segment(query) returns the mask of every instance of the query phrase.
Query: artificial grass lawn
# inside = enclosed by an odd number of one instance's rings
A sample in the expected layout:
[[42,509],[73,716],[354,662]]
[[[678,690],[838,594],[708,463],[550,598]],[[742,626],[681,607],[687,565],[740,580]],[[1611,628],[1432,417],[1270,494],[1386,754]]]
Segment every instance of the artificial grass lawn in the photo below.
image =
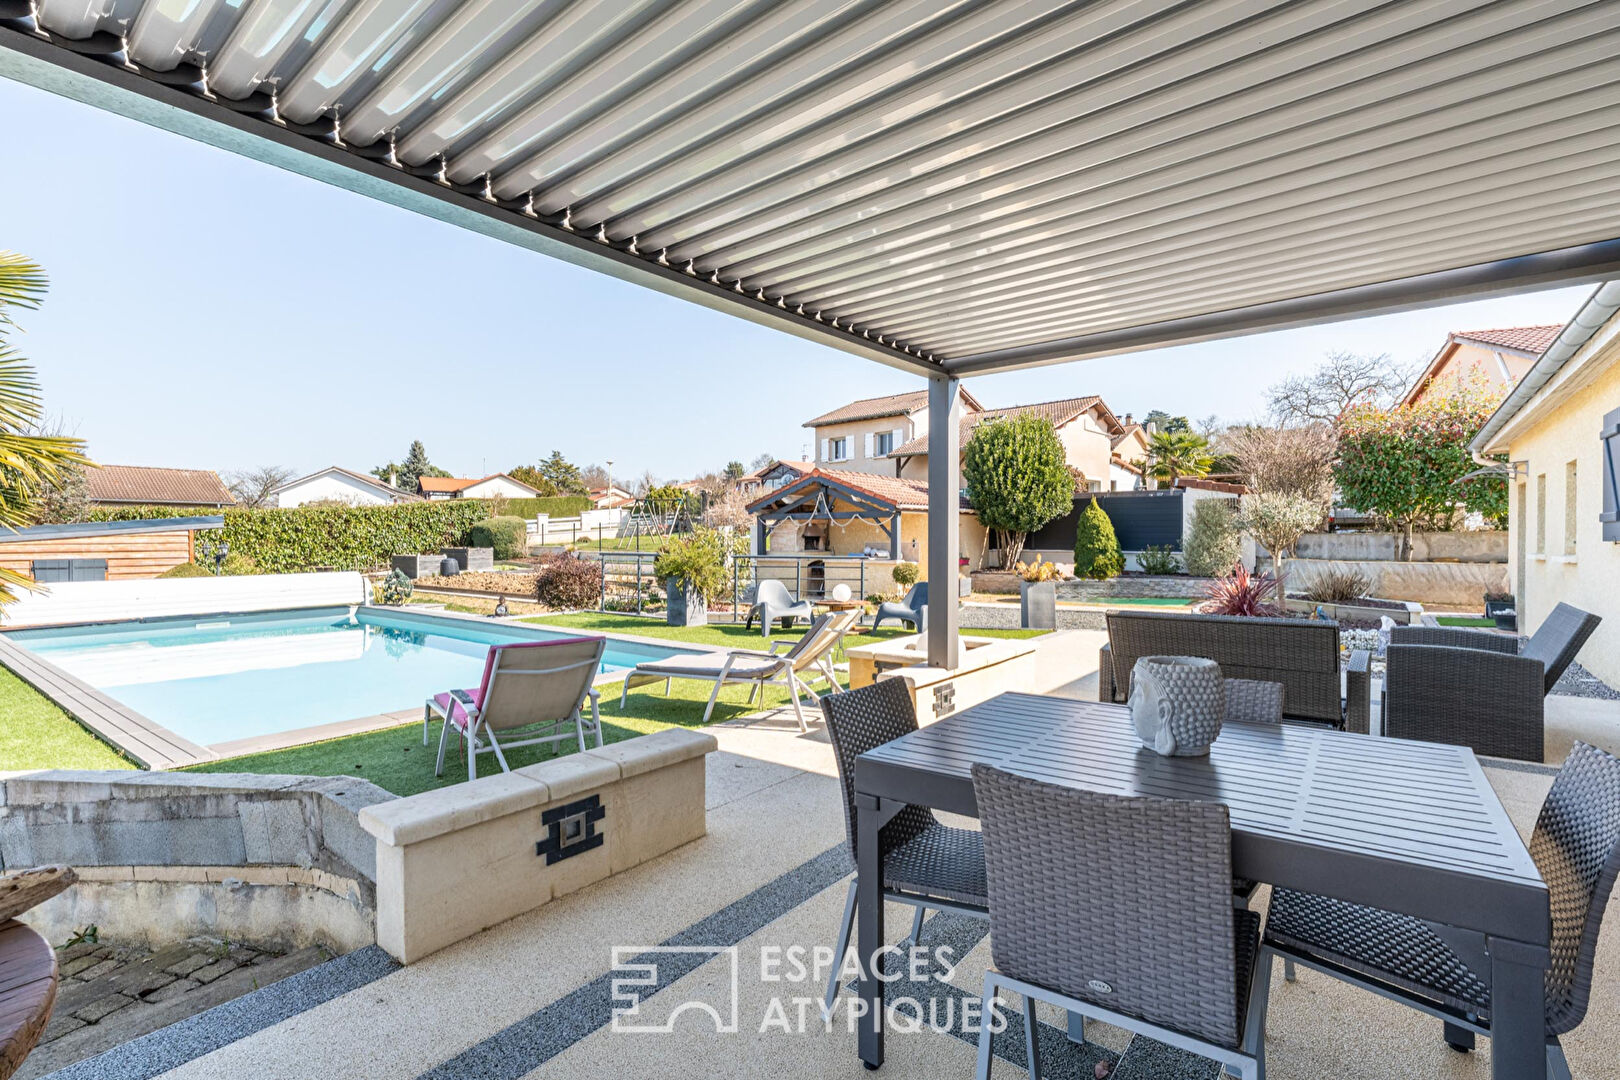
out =
[[1435,619],[1439,625],[1451,627],[1480,628],[1495,628],[1495,619],[1479,617],[1436,615]]
[[0,771],[43,769],[134,769],[134,764],[91,734],[59,708],[7,669],[0,667]]
[[[438,724],[431,726],[429,746],[422,746],[420,722],[400,727],[195,766],[189,771],[362,777],[401,797],[466,780],[466,763],[453,743],[447,750],[444,777],[432,775],[439,736]],[[616,686],[603,687],[601,702],[604,740],[613,742],[675,726],[698,727],[713,683],[676,679],[667,699],[660,683],[632,690],[621,712]],[[758,649],[768,647],[758,630],[728,625],[682,628],[635,616],[588,613],[537,617],[523,621],[583,631],[608,631],[701,644]],[[723,687],[711,718],[715,723],[789,702],[787,691],[779,687],[766,687],[763,704],[748,705],[749,685]],[[509,764],[519,767],[573,752],[577,746],[574,740],[508,751]],[[897,627],[848,636],[847,643],[855,646],[906,634]],[[970,636],[1032,637],[1045,631],[1015,630],[970,630]],[[479,776],[493,775],[500,768],[492,753],[479,758]],[[801,637],[806,627],[774,631],[771,638]]]

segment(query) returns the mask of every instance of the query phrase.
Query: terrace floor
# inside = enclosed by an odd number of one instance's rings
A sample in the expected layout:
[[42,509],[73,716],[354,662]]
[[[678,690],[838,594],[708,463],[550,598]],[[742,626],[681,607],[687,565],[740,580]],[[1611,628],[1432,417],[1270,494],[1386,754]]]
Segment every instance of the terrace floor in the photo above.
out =
[[[388,1077],[479,1078],[567,1077],[571,1080],[684,1077],[859,1076],[845,993],[829,1029],[811,1002],[822,990],[815,978],[763,981],[761,963],[775,948],[831,946],[849,875],[832,754],[822,729],[799,735],[787,709],[713,726],[722,748],[708,762],[708,834],[704,839],[402,968],[365,949],[58,1074],[64,1077],[319,1077],[342,1080]],[[1294,984],[1275,979],[1266,1047],[1274,1080],[1382,1080],[1489,1077],[1489,1044],[1466,1056],[1443,1045],[1438,1023],[1306,970]],[[613,1030],[613,947],[638,956],[659,943],[735,947],[738,1030],[718,1035],[710,1018],[689,1010],[664,1034]],[[924,945],[949,945],[957,962],[947,980],[900,981],[894,989],[953,1030],[889,1031],[886,1077],[971,1077],[974,1047],[962,1030],[960,1004],[977,993],[989,953],[983,922],[935,914],[924,933]],[[1085,1048],[1068,1047],[1058,1026],[1042,1029],[1051,1075],[1090,1077],[1098,1060],[1109,1063],[1117,1080],[1214,1078],[1214,1065],[1101,1025],[1090,1025]],[[1620,922],[1610,919],[1599,946],[1596,985],[1587,1022],[1564,1043],[1576,1077],[1609,1076],[1620,1055]],[[710,1002],[723,1009],[733,986],[732,953],[669,956],[679,976],[643,1001],[647,1021],[666,1020],[683,1001]],[[1559,698],[1552,709],[1557,757],[1575,735],[1620,746],[1620,703]],[[1551,767],[1505,763],[1486,770],[1520,829],[1527,833],[1553,776]],[[1065,692],[1092,697],[1097,640],[1076,633],[1071,656],[1086,674]],[[892,941],[906,935],[910,910],[894,906],[887,921]],[[1007,1038],[997,1075],[1010,1075],[1023,1054]]]

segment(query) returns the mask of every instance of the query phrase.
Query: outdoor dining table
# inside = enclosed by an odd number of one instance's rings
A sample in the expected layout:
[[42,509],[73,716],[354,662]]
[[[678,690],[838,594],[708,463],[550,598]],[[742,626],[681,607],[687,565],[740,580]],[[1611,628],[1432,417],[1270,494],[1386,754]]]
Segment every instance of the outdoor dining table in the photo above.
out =
[[869,1070],[883,1064],[882,984],[869,961],[885,943],[878,831],[907,803],[962,815],[977,816],[970,766],[981,761],[1034,779],[1098,792],[1221,802],[1230,808],[1234,875],[1423,918],[1491,980],[1492,1076],[1498,1080],[1546,1080],[1543,987],[1551,934],[1548,890],[1472,751],[1464,747],[1376,737],[1304,725],[1227,723],[1207,757],[1164,757],[1139,743],[1126,706],[1009,692],[950,716],[858,757],[855,776],[858,843],[858,955],[863,959],[858,1054]]

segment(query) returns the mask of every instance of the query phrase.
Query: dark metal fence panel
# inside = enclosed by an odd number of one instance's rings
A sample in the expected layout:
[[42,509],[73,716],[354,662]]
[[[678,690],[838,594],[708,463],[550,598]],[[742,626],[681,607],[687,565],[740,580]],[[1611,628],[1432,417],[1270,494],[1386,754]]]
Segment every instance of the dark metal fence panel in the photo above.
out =
[[1029,535],[1024,546],[1031,550],[1073,550],[1078,519],[1086,503],[1094,497],[1111,520],[1122,551],[1139,551],[1146,547],[1168,545],[1179,552],[1182,542],[1183,492],[1179,490],[1141,491],[1100,493],[1076,498],[1071,512]]

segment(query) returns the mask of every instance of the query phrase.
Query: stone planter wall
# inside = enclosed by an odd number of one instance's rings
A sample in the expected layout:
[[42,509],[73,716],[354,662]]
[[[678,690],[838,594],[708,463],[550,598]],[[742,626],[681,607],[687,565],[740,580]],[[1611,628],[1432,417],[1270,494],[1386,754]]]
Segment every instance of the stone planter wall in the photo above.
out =
[[1125,575],[1104,581],[1078,580],[1058,583],[1058,599],[1082,602],[1104,602],[1112,598],[1166,597],[1175,598],[1202,599],[1211,579],[1177,575]]
[[27,920],[53,940],[64,940],[75,928],[95,923],[111,938],[160,947],[195,936],[225,937],[259,945],[299,949],[316,943],[342,953],[374,941],[375,845],[356,820],[360,809],[394,800],[392,794],[360,779],[230,774],[54,770],[8,776],[0,785],[0,869],[55,863],[71,864],[80,873],[80,884],[28,913]]
[[[477,548],[461,547],[443,548],[442,555],[455,559],[459,566],[461,572],[476,571],[492,571],[494,567],[493,548],[487,547]],[[436,565],[433,572],[437,572]]]
[[436,576],[439,572],[440,564],[444,556],[439,554],[395,554],[390,558],[390,568],[399,570],[412,580],[422,577]]
[[1369,582],[1368,594],[1395,600],[1414,601],[1429,608],[1474,612],[1482,611],[1484,592],[1508,592],[1508,566],[1504,563],[1472,562],[1414,562],[1289,559],[1284,565],[1288,591],[1299,591],[1315,572],[1332,569],[1348,569],[1361,573]]

